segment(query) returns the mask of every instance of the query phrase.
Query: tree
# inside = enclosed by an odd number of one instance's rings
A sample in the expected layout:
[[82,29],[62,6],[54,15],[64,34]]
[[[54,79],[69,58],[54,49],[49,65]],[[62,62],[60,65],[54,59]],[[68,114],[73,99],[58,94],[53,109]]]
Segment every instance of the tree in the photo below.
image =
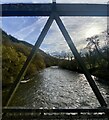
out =
[[3,78],[2,76],[3,82],[3,86],[5,86],[5,85],[13,83],[13,82],[15,79],[17,75],[20,71],[20,70],[24,63],[26,59],[26,55],[25,57],[22,53],[17,53],[15,49],[13,47],[5,46],[3,44],[2,51],[2,68]]
[[[105,65],[106,63],[108,67],[109,65],[109,59],[108,54],[109,56],[109,50],[108,52],[109,48],[108,46],[103,47],[105,48],[100,48],[100,44],[99,46],[100,42],[99,36],[96,35],[96,36],[89,38],[88,37],[86,41],[88,42],[86,46],[86,47],[89,51],[90,59],[93,58],[94,58],[94,59],[96,62],[97,64],[96,63],[96,67],[97,65],[98,64],[99,67],[103,67],[104,62],[105,60]],[[93,65],[93,67],[95,63],[94,61]],[[93,61],[93,59],[91,60]]]

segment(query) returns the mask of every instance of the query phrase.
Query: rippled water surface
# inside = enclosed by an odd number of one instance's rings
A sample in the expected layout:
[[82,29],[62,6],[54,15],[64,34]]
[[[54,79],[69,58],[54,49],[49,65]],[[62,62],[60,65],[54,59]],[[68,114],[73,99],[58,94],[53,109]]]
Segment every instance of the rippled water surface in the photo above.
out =
[[[22,106],[40,108],[60,108],[91,108],[98,107],[100,106],[93,92],[83,74],[79,74],[71,71],[61,69],[57,67],[51,67],[42,71],[32,80],[27,83],[23,84],[20,84],[20,85],[16,93],[13,98],[12,103],[11,101],[11,106]],[[108,104],[109,104],[109,86],[104,85],[100,83],[96,83],[98,86],[103,96]]]

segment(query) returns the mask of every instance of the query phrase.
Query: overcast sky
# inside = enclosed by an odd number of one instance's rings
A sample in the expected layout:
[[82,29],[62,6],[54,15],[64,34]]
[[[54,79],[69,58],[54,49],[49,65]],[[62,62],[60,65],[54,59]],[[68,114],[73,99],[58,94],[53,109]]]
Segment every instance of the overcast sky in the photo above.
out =
[[[98,17],[63,17],[61,18],[67,29],[75,44],[79,50],[83,48],[86,44],[86,38],[100,33],[106,30],[107,26],[107,19],[105,16],[104,18]],[[46,17],[12,17],[8,18],[2,18],[2,27],[7,33],[12,35],[21,40],[27,41],[28,42],[34,44],[38,37],[38,36],[42,29],[48,18]],[[41,46],[41,50],[42,49],[47,52],[62,51],[68,51],[69,49],[60,31],[55,22],[54,21],[48,33]],[[67,1],[67,3],[77,2],[78,3],[82,2],[83,3],[89,2],[90,3],[107,3],[107,0],[68,0],[57,0],[57,2],[63,2],[65,3]],[[0,0],[0,2],[4,3],[15,2],[22,2],[35,3],[40,2],[44,3],[51,2],[51,0]]]

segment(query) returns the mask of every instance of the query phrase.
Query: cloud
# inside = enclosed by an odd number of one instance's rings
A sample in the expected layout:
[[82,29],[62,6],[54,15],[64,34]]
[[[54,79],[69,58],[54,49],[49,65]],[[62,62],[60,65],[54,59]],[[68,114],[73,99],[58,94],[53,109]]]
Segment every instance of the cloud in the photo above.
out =
[[51,3],[52,0],[31,0],[32,3]]
[[31,41],[33,45],[35,42],[35,41],[38,37],[43,27],[44,26],[47,19],[47,18],[42,17],[38,17],[36,20],[36,21],[29,25],[25,25],[27,26],[23,28],[16,32],[14,35],[16,37],[23,40],[27,40],[29,43]]
[[[52,0],[0,0],[0,3],[11,3],[9,2],[14,3],[52,3]],[[56,0],[57,3],[106,3],[109,1],[107,0]]]
[[[63,17],[61,18],[64,24],[72,39],[78,50],[82,49],[86,43],[86,32],[92,28],[97,27],[99,28],[99,33],[105,30],[106,30],[107,25],[106,22],[107,18],[97,17],[99,18],[93,17]],[[13,34],[14,33],[9,31],[11,31],[9,28],[8,32],[18,38],[19,39],[21,39],[30,43],[35,44],[35,43],[47,20],[47,18],[43,17],[34,18],[31,18],[28,22],[28,20],[30,18],[25,18],[25,22],[24,22],[25,24],[27,20],[27,24],[25,25],[22,24],[22,28],[15,33]],[[56,23],[57,22],[53,22],[53,23],[41,46],[42,49],[48,52],[61,51],[66,50],[64,51],[69,51],[69,48],[61,32]],[[10,26],[8,23],[6,23],[7,21],[3,23],[8,27],[11,28],[12,23]],[[15,31],[16,27],[19,25],[19,21],[14,28]],[[11,19],[11,21],[14,25],[14,19]],[[29,22],[31,22],[32,23],[28,25]],[[10,21],[10,19],[7,20]],[[36,20],[31,20],[34,19]],[[90,35],[89,37],[91,37]]]
[[[85,34],[90,28],[97,27],[99,28],[99,33],[100,33],[105,30],[107,25],[106,24],[106,18],[102,18],[90,17],[71,17],[67,18],[63,17],[62,20],[73,41],[79,51],[81,49],[86,45],[86,38]],[[40,47],[44,49],[43,44],[46,44],[46,47],[48,44],[47,50],[45,47],[45,50],[49,52],[50,50],[51,52],[58,51],[62,51],[64,50],[69,51],[69,48],[65,41],[63,36],[58,27],[56,23],[54,22],[51,27],[52,33],[50,34],[48,34],[43,42],[42,46]],[[53,44],[52,50],[50,46],[50,45],[52,46]],[[48,32],[50,33],[50,31]],[[90,35],[89,37],[91,37]]]
[[57,2],[64,3],[107,3],[109,1],[107,0],[57,0]]

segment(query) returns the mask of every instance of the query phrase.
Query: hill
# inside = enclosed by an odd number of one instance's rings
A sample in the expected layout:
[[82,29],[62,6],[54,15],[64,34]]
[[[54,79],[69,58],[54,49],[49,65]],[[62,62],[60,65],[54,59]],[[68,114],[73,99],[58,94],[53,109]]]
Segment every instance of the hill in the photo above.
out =
[[[7,87],[10,84],[12,84],[20,71],[30,52],[33,46],[33,45],[30,44],[24,41],[18,40],[12,36],[7,34],[7,33],[2,30],[1,29],[2,35],[2,62],[3,60],[2,65],[2,81],[3,81],[2,83],[3,87]],[[24,78],[25,79],[31,78],[33,76],[39,71],[45,68],[46,67],[53,66],[51,65],[56,65],[57,63],[57,59],[47,54],[43,51],[39,49],[36,54],[34,58],[29,66],[25,75]]]

